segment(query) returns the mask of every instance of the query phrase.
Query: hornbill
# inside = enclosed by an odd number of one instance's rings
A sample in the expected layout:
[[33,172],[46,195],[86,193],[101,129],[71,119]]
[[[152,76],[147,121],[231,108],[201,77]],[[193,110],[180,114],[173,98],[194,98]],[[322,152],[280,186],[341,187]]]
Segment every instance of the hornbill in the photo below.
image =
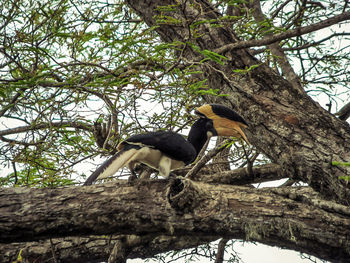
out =
[[[137,163],[142,163],[159,171],[160,176],[168,177],[171,170],[180,168],[193,162],[210,136],[224,136],[231,135],[226,132],[232,128],[231,122],[247,124],[243,118],[233,111],[224,106],[211,104],[213,105],[204,105],[195,111],[201,117],[191,127],[187,140],[182,136],[176,133],[168,131],[161,131],[135,135],[121,142],[117,147],[118,152],[113,156],[102,164],[86,181],[83,185],[90,185],[97,179],[104,179],[112,176],[122,167],[128,166],[132,174],[132,178],[136,178],[134,168]],[[209,112],[217,112],[214,115]],[[212,110],[208,110],[209,106]]]

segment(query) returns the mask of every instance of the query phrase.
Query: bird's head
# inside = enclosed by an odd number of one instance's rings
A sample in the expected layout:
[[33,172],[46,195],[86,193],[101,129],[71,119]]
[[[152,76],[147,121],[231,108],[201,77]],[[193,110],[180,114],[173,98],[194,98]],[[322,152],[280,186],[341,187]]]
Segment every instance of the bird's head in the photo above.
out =
[[205,104],[195,110],[195,112],[200,118],[204,119],[211,120],[213,124],[213,128],[215,131],[214,135],[219,136],[232,136],[237,138],[242,137],[247,143],[248,141],[245,135],[241,129],[241,127],[246,128],[248,125],[246,121],[236,112],[229,108],[225,106],[217,104]]
[[200,118],[192,125],[191,130],[196,131],[196,135],[200,133],[199,132],[204,135],[205,134],[208,136],[206,137],[216,136],[218,135],[214,127],[214,125],[213,120],[206,118]]

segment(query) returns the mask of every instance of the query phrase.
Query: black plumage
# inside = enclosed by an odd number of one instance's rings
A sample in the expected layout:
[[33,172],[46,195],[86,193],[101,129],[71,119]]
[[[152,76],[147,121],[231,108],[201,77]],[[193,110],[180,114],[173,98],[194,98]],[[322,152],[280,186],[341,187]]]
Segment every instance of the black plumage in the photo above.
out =
[[192,161],[195,154],[195,150],[191,143],[182,136],[174,132],[168,131],[159,131],[157,132],[152,132],[144,134],[139,134],[131,137],[122,142],[121,145],[122,146],[133,144],[136,146],[140,145],[149,147],[160,151],[169,157],[173,159],[182,160],[185,164],[189,164]]

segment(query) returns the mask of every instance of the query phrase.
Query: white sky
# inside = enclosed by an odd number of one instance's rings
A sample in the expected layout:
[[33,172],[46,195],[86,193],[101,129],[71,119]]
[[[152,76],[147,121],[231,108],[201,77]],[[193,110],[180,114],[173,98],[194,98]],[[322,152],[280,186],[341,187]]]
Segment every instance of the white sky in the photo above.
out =
[[[308,259],[300,257],[300,253],[292,250],[282,249],[275,247],[268,246],[260,244],[255,244],[247,242],[243,243],[237,241],[234,245],[234,249],[238,254],[242,261],[242,263],[303,263],[312,262]],[[128,260],[127,263],[142,263],[146,261],[141,259],[135,259],[131,260]],[[196,262],[207,263],[211,262],[207,259],[203,258]],[[181,259],[171,262],[175,263],[181,263],[185,262],[185,259]],[[319,263],[328,261],[322,261],[312,257],[313,262]],[[161,261],[153,260],[155,261],[149,261],[147,262],[154,263],[161,263]],[[225,259],[229,259],[228,258],[227,252]]]

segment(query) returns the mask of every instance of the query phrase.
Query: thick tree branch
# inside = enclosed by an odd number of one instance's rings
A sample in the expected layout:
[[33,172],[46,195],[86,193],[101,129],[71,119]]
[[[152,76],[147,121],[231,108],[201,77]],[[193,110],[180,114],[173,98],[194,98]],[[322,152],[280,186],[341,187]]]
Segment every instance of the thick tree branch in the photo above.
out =
[[337,204],[338,209],[333,211],[329,205],[326,212],[319,204],[312,205],[303,203],[303,198],[292,198],[296,196],[313,196],[320,197],[309,188],[293,188],[289,199],[288,188],[282,193],[274,193],[272,189],[259,190],[251,188],[216,185],[177,179],[168,186],[168,181],[164,180],[130,183],[119,181],[106,184],[86,187],[72,187],[53,189],[34,189],[14,188],[0,189],[0,241],[4,243],[35,240],[67,236],[134,234],[143,236],[146,234],[180,236],[184,235],[209,236],[219,236],[259,241],[266,244],[282,246],[312,254],[322,258],[341,261],[350,256],[349,246],[350,208]]
[[235,185],[247,185],[251,184],[260,183],[287,178],[280,166],[276,164],[267,164],[265,165],[254,166],[252,169],[252,173],[246,168],[240,168],[232,170],[224,171],[216,173],[208,173],[198,174],[193,177],[193,180],[201,181],[209,183],[215,183]]
[[244,41],[228,44],[214,50],[217,53],[221,54],[231,50],[246,48],[262,46],[267,45],[287,39],[293,37],[302,35],[313,32],[325,28],[343,21],[350,20],[350,12],[345,12],[317,23],[303,27],[293,29],[271,36],[260,39],[256,39]]
[[173,250],[180,250],[198,246],[215,240],[219,238],[214,236],[205,237],[201,236],[171,236],[161,235],[157,236],[151,235],[140,236],[132,235],[125,235],[115,236],[110,236],[71,237],[61,238],[55,238],[51,240],[46,240],[35,242],[29,242],[5,244],[0,244],[0,262],[15,262],[21,250],[22,259],[26,262],[48,262],[52,257],[52,249],[61,262],[67,262],[84,263],[88,262],[92,263],[96,262],[107,261],[113,248],[118,243],[122,244],[125,248],[126,254],[128,259],[137,258],[150,258],[157,254]]
[[[226,184],[235,185],[246,185],[260,183],[288,178],[286,174],[284,174],[283,170],[280,165],[271,163],[270,164],[258,165],[252,167],[252,174],[247,167],[234,169],[235,170],[226,170],[218,172],[214,167],[218,164],[213,163],[205,166],[197,173],[193,175],[192,180],[204,182],[209,183]],[[171,172],[175,175],[185,177],[192,167],[188,167]]]

